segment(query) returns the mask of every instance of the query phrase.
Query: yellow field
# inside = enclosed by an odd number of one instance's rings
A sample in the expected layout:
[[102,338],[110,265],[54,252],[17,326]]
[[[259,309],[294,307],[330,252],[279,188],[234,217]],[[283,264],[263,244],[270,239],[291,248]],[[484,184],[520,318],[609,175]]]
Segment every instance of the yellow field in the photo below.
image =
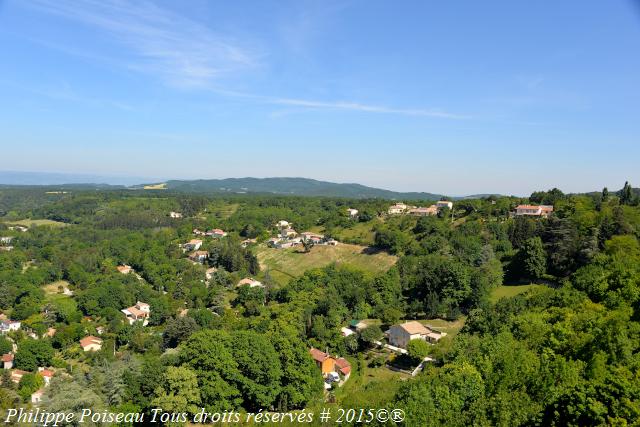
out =
[[8,221],[4,223],[9,226],[14,226],[18,225],[27,227],[40,226],[44,226],[61,227],[69,225],[65,223],[52,220],[44,219],[22,219],[24,220]]
[[143,188],[143,189],[148,190],[166,190],[166,183],[158,183],[160,184],[146,185]]
[[309,253],[304,253],[302,247],[283,249],[275,249],[260,245],[257,249],[257,256],[262,269],[268,269],[272,277],[285,282],[294,277],[298,277],[308,270],[325,266],[335,263],[339,265],[349,265],[373,273],[380,273],[386,271],[396,263],[398,257],[382,252],[368,252],[367,247],[363,246],[344,244],[340,244],[336,246],[314,246]]

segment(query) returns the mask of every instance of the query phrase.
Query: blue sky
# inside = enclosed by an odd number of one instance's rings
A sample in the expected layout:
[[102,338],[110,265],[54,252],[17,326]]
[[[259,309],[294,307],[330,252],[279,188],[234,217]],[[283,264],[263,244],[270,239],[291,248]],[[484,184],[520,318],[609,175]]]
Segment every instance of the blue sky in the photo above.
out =
[[637,1],[428,1],[295,1],[215,2],[200,0],[162,2],[95,0],[0,1],[0,159],[0,169],[162,178],[215,178],[253,176],[302,176],[339,182],[356,182],[396,190],[437,192],[455,195],[485,192],[524,194],[557,186],[568,192],[621,187],[626,179],[640,186],[640,7]]

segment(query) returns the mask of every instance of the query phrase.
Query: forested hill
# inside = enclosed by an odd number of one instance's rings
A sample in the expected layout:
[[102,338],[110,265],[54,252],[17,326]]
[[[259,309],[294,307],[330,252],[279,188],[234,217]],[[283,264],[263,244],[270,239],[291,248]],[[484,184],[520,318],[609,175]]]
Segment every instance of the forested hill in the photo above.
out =
[[305,178],[275,177],[277,178],[236,178],[192,180],[172,180],[166,182],[166,188],[170,190],[199,193],[218,193],[222,192],[239,193],[268,193],[288,195],[335,197],[358,198],[408,199],[415,200],[439,200],[443,195],[423,192],[399,192],[369,187],[360,184],[350,183],[334,183]]

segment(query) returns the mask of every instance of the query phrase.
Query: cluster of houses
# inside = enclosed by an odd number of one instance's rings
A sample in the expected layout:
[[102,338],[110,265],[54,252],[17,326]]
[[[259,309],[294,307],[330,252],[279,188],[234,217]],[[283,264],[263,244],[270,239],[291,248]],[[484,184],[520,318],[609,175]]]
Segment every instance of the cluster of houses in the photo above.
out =
[[553,212],[554,208],[552,205],[529,205],[523,204],[517,206],[514,215],[517,216],[526,216],[539,217],[546,218]]
[[444,200],[436,202],[437,203],[428,207],[422,207],[410,206],[403,203],[397,203],[389,207],[388,212],[389,215],[407,214],[415,216],[424,216],[437,215],[439,211],[445,208],[453,209],[453,202]]
[[277,223],[278,233],[277,237],[273,237],[267,241],[267,245],[272,248],[281,249],[293,247],[309,242],[315,245],[329,245],[334,246],[338,244],[336,240],[327,237],[323,235],[311,232],[305,232],[298,234],[288,221],[281,220]]
[[13,239],[13,237],[9,236],[3,236],[5,237],[0,237],[0,251],[9,251],[13,250],[13,246],[11,246],[11,243]]
[[349,378],[351,373],[351,365],[345,358],[332,356],[327,352],[323,352],[315,348],[310,348],[309,352],[319,369],[324,380],[324,386],[326,390],[331,389],[334,383],[341,387]]
[[215,229],[209,230],[204,232],[196,228],[196,229],[192,230],[194,235],[211,237],[215,238],[219,238],[226,237],[228,233],[221,229]]

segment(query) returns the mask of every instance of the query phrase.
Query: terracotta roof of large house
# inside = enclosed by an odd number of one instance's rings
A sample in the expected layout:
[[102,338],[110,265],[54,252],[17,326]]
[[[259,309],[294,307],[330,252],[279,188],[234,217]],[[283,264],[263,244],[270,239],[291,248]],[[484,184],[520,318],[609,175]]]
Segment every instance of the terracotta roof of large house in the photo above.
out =
[[80,344],[83,348],[93,344],[101,345],[103,341],[99,338],[94,336],[88,336],[80,340]]
[[10,362],[14,360],[14,354],[10,353],[6,353],[8,354],[3,354],[1,357],[1,361],[4,362]]
[[346,359],[342,358],[337,358],[335,362],[336,367],[338,368],[343,375],[348,375],[351,371],[351,366],[349,362]]
[[311,348],[309,351],[313,359],[319,362],[322,362],[331,357],[327,354],[315,348]]

